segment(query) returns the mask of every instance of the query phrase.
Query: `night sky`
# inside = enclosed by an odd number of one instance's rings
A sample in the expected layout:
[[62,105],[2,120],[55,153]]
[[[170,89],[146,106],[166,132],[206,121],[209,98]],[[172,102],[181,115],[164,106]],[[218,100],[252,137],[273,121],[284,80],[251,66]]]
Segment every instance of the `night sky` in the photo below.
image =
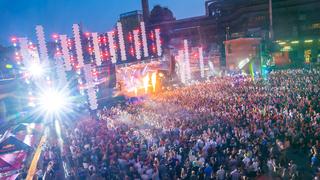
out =
[[[82,23],[85,31],[98,32],[105,32],[111,29],[115,23],[119,18],[119,14],[135,10],[141,10],[141,4],[140,0],[0,0],[0,44],[7,45],[10,43],[10,38],[14,35],[20,37],[27,36],[33,40],[35,39],[35,26],[39,24],[43,25],[45,29],[46,37],[54,33],[66,34],[70,35],[72,30],[71,27],[73,23]],[[176,18],[179,19],[188,17],[204,15],[204,0],[149,0],[150,10],[151,10],[153,6],[159,4],[170,8],[173,12]]]

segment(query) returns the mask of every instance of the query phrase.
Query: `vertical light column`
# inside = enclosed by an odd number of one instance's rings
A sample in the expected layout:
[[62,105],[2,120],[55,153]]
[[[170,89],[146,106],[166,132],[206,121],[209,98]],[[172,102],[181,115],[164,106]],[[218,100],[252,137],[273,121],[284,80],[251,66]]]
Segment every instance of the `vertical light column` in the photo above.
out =
[[183,50],[179,50],[178,53],[178,59],[177,57],[179,65],[180,77],[182,83],[186,83],[186,74],[185,63],[184,52]]
[[91,86],[93,82],[92,69],[92,68],[91,64],[85,64],[83,70],[84,70],[84,74],[87,86]]
[[61,35],[59,36],[62,50],[62,56],[64,60],[64,66],[66,71],[68,71],[72,70],[72,66],[70,60],[70,56],[68,46],[68,40],[66,35]]
[[136,59],[140,60],[141,58],[141,50],[140,41],[139,34],[139,30],[133,30],[133,34],[134,42],[135,47]]
[[207,74],[208,77],[206,78],[210,78],[209,77],[214,75],[214,66],[212,62],[210,61],[208,61],[209,69],[208,73]]
[[160,56],[162,55],[161,39],[160,36],[160,29],[155,29],[155,35],[156,41],[157,55]]
[[140,23],[140,24],[142,39],[143,51],[144,57],[148,57],[149,56],[148,47],[146,33],[145,23],[143,22]]
[[201,78],[204,78],[205,77],[204,68],[203,53],[203,48],[201,47],[198,48],[199,52],[199,58],[200,68]]
[[80,68],[82,68],[84,65],[84,61],[82,48],[81,41],[80,28],[78,24],[73,24],[73,32],[74,36],[75,44],[77,59],[79,67]]
[[114,32],[109,32],[107,33],[108,39],[109,47],[111,59],[112,63],[115,64],[117,60],[116,51],[114,43]]
[[68,85],[68,83],[65,69],[63,59],[62,61],[62,56],[58,57],[56,59],[56,70],[59,81],[61,87],[64,87]]
[[54,54],[55,66],[55,71],[57,76],[57,80],[59,81],[54,81],[58,83],[58,86],[65,88],[66,88],[67,84],[68,86],[66,72],[65,70],[63,58],[63,54],[60,49],[59,44],[61,45],[61,42],[59,43],[60,36],[56,35],[54,35],[55,44],[56,50]]
[[93,46],[94,50],[96,64],[97,66],[101,66],[102,62],[100,50],[98,39],[98,33],[92,33]]
[[153,90],[154,93],[156,89],[157,79],[156,72],[153,72],[151,78],[151,79]]
[[96,90],[95,92],[94,88],[91,87],[87,89],[87,92],[89,101],[90,109],[92,110],[96,110],[98,108],[98,104],[96,94]]
[[37,25],[39,26],[36,26],[36,33],[39,46],[40,56],[41,61],[42,61],[46,64],[50,63],[49,62],[49,59],[48,52],[46,44],[44,31],[42,26],[41,25]]
[[186,78],[189,82],[191,79],[191,74],[190,63],[189,52],[188,41],[186,40],[184,40],[184,54],[185,62],[186,72],[187,76],[186,74]]
[[89,104],[91,110],[94,110],[98,108],[97,98],[95,89],[94,88],[92,72],[92,68],[91,64],[88,64],[84,65],[84,72],[86,83],[87,88],[87,92]]
[[123,61],[127,60],[126,53],[124,38],[122,25],[121,22],[117,22],[118,37],[119,41],[120,50],[121,60]]
[[148,93],[149,82],[150,78],[149,80],[149,76],[148,72],[144,78],[143,77],[143,82],[145,93]]

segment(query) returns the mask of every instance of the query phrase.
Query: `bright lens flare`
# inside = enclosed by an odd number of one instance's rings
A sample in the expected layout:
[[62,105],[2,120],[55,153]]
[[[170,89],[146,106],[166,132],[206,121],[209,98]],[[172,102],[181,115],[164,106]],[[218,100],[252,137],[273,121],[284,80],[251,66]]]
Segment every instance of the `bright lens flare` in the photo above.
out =
[[151,79],[152,81],[153,92],[155,92],[156,86],[156,72],[152,73]]
[[143,86],[144,84],[145,93],[148,93],[149,79],[149,74],[147,74],[143,79]]
[[136,88],[135,86],[134,90],[136,97],[138,93],[138,91],[137,86]]
[[40,108],[44,111],[49,114],[55,114],[60,112],[67,108],[69,103],[67,101],[68,97],[63,92],[51,89],[47,91],[45,91],[41,96],[40,94],[39,102]]
[[40,77],[44,74],[44,70],[42,66],[40,64],[36,63],[29,66],[31,67],[28,68],[28,72],[34,77]]
[[69,91],[68,86],[62,87],[48,87],[48,85],[43,85],[39,84],[36,95],[34,105],[35,105],[31,113],[35,118],[44,120],[49,122],[55,120],[60,120],[64,118],[67,118],[74,112],[76,96],[72,96],[71,92]]

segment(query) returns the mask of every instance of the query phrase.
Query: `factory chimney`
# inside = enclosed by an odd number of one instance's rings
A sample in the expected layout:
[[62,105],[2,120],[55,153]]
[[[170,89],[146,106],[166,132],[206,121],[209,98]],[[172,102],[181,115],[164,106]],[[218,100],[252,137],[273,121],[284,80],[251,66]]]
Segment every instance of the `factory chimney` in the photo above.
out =
[[144,0],[140,1],[142,2],[143,18],[145,23],[147,24],[149,21],[150,12],[149,9],[149,4],[148,0]]

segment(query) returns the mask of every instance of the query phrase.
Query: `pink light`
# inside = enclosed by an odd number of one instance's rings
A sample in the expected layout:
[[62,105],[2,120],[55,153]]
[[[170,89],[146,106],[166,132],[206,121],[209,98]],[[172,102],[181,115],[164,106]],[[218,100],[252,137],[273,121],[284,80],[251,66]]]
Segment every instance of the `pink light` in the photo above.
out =
[[150,37],[153,41],[154,39],[154,33],[152,31],[150,34]]
[[128,38],[130,42],[132,42],[133,38],[131,34],[129,34]]
[[17,38],[16,37],[12,37],[11,40],[11,41],[15,43],[17,40]]
[[155,45],[152,45],[152,48],[153,52],[156,52],[156,49]]
[[29,49],[35,49],[35,46],[33,45],[29,45]]
[[107,41],[106,37],[103,36],[102,40],[105,44]]
[[97,72],[93,72],[92,75],[93,76],[97,76]]
[[90,32],[86,32],[85,35],[85,36],[89,37],[90,36]]
[[56,34],[54,34],[52,35],[53,39],[57,39],[58,37],[58,35]]
[[109,56],[109,53],[107,52],[106,51],[104,55],[107,57]]

